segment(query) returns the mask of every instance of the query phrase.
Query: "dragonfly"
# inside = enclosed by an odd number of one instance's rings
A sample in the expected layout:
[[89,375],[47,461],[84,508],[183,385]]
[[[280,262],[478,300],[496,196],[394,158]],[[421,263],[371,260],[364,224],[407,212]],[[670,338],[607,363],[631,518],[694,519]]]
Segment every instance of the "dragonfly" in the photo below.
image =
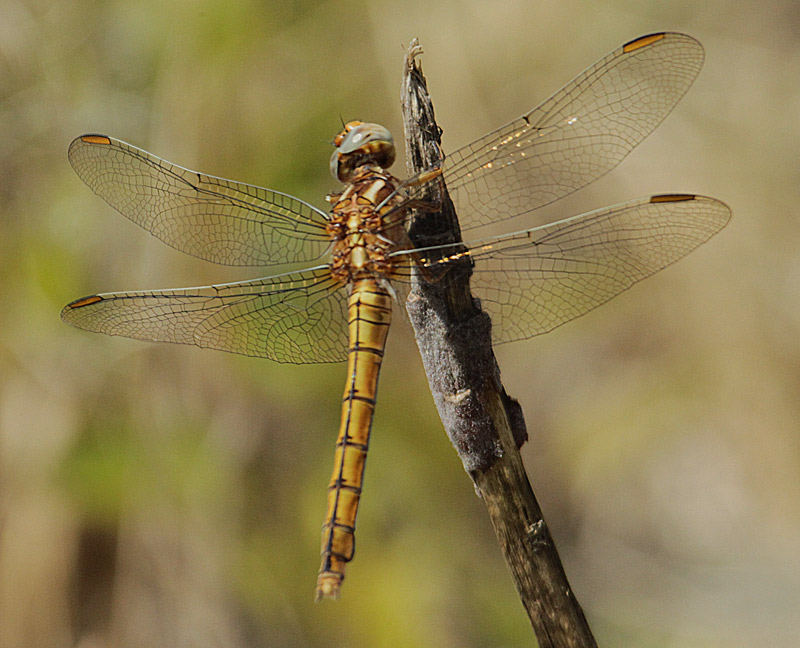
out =
[[702,46],[690,36],[662,31],[632,40],[602,58],[538,107],[445,157],[443,162],[404,181],[387,172],[396,155],[390,131],[377,124],[350,121],[336,137],[329,168],[344,189],[328,196],[328,211],[286,193],[190,171],[110,136],[93,134],[80,136],[69,145],[69,162],[86,185],[113,208],[175,249],[218,264],[256,266],[304,263],[309,267],[246,281],[177,289],[100,293],[77,299],[63,308],[62,319],[81,329],[143,340],[189,344],[288,363],[348,362],[334,467],[328,489],[316,599],[338,598],[346,567],[354,555],[356,520],[381,368],[394,300],[407,296],[414,273],[422,278],[468,259],[472,265],[471,288],[491,317],[494,344],[541,335],[591,310],[692,251],[724,227],[732,213],[720,200],[693,194],[669,194],[649,196],[504,235],[483,235],[462,244],[416,248],[406,232],[413,215],[438,207],[426,197],[446,186],[456,207],[463,232],[485,232],[486,225],[527,214],[587,185],[611,170],[665,118],[696,78],[704,58]]

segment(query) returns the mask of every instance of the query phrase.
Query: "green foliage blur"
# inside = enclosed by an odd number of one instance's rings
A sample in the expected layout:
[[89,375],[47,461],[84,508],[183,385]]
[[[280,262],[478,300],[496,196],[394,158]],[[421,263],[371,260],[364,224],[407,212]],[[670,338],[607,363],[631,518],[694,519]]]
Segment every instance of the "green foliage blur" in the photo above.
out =
[[251,278],[269,271],[220,268],[175,252],[113,211],[78,180],[65,160],[68,143],[83,132],[108,133],[183,166],[279,190],[320,205],[336,185],[327,172],[330,142],[344,120],[363,119],[383,123],[402,139],[399,99],[404,44],[418,36],[425,50],[422,61],[449,151],[528,110],[605,53],[638,35],[666,29],[686,31],[705,44],[707,65],[693,88],[660,129],[607,178],[539,215],[530,225],[651,193],[694,192],[720,197],[734,208],[733,223],[697,253],[599,310],[547,336],[497,350],[507,390],[523,403],[531,439],[524,449],[528,471],[579,599],[602,646],[800,646],[800,335],[800,218],[800,120],[800,12],[793,0],[684,2],[578,1],[242,1],[0,0],[0,310],[0,648],[64,646],[204,646],[501,647],[533,645],[532,635],[480,502],[438,420],[409,328],[399,308],[382,375],[357,537],[358,548],[338,602],[313,603],[321,527],[345,373],[344,365],[292,366],[209,351],[92,335],[61,324],[58,314],[65,303],[91,292],[184,286]]

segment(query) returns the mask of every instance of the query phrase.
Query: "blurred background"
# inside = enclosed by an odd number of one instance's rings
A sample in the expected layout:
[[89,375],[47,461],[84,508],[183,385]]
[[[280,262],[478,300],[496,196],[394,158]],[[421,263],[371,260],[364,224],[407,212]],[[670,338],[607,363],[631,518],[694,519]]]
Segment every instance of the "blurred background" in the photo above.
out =
[[390,335],[359,522],[357,553],[338,602],[312,603],[321,527],[345,366],[290,366],[189,347],[150,344],[84,333],[61,324],[58,311],[70,300],[99,291],[172,287],[251,278],[267,272],[220,267],[177,253],[114,212],[82,184],[65,159],[68,143],[82,132],[106,132],[184,166],[294,194],[321,206],[334,185],[327,170],[331,139],[345,119],[377,120],[402,138],[399,98],[404,47],[416,35],[425,49],[422,63],[450,151],[535,106],[600,57],[634,37],[663,29],[689,32],[704,44],[707,63],[693,88],[663,125],[611,174],[548,211],[547,218],[562,217],[651,193],[694,192],[722,198],[735,212],[730,226],[691,256],[587,316],[543,337],[497,349],[506,389],[523,404],[531,439],[523,448],[525,464],[579,599],[602,647],[800,646],[800,217],[800,5],[793,0],[604,0],[303,1],[129,0],[0,0],[0,589],[0,647],[192,646],[513,647],[533,645],[531,631],[482,506],[438,420],[409,327],[398,319]]

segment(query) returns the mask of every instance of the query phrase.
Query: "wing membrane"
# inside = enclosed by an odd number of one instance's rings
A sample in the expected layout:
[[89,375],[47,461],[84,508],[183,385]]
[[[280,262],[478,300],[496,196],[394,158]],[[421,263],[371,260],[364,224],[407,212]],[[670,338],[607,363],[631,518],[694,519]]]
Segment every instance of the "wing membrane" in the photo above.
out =
[[105,293],[76,300],[63,308],[62,317],[67,323],[86,330],[144,340],[191,344],[251,356],[263,357],[286,363],[332,362],[347,359],[347,333],[346,292],[332,279],[327,265],[316,268],[249,281],[193,288],[136,292]]
[[448,156],[445,161],[445,178],[464,230],[530,212],[589,184],[612,169],[662,121],[688,89],[698,74],[704,58],[702,46],[690,36],[676,33],[664,33],[642,37],[619,48],[593,65],[537,108]]
[[[665,195],[640,199],[520,232],[466,243],[467,251],[453,252],[450,261],[469,256],[475,262],[470,286],[492,318],[494,343],[500,343],[529,338],[549,331],[596,308],[652,274],[678,260],[707,240],[726,225],[732,214],[726,204],[712,198],[689,195]],[[449,246],[439,246],[417,251],[424,267],[426,250],[441,252]],[[440,268],[448,259],[426,264]]]
[[326,213],[294,197],[275,191],[198,173],[170,163],[122,141],[104,135],[85,135],[75,139],[70,146],[68,157],[77,174],[94,192],[122,214],[174,248],[203,259],[226,265],[265,265],[293,262],[309,262],[319,258],[328,248],[330,240],[325,231]]

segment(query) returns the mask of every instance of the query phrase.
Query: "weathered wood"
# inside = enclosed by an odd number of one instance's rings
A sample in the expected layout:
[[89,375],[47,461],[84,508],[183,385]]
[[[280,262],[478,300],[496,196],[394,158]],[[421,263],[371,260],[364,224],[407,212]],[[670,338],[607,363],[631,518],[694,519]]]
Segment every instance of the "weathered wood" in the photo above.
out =
[[[518,403],[505,393],[491,345],[491,321],[468,290],[472,264],[467,261],[459,267],[450,269],[436,281],[418,280],[406,304],[434,399],[447,432],[486,506],[499,543],[541,648],[589,648],[597,646],[580,606],[572,593],[555,546],[530,485],[518,449],[527,438],[523,414]],[[441,163],[440,130],[436,123],[424,76],[415,58],[422,52],[415,39],[407,51],[402,97],[409,176]],[[445,188],[444,195],[427,198],[441,200],[440,212],[419,214],[409,230],[416,247],[461,242],[457,216]]]

